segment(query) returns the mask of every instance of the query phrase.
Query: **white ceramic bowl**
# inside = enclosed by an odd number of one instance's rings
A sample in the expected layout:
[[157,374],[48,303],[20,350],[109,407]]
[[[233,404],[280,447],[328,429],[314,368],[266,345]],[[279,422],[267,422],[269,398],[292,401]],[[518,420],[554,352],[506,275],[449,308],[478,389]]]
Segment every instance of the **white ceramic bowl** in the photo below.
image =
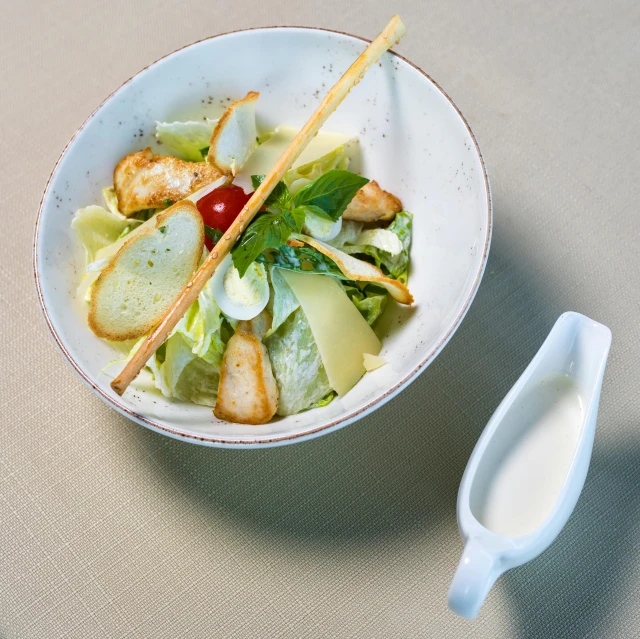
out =
[[411,309],[394,305],[387,310],[376,329],[383,342],[382,355],[389,364],[363,378],[349,394],[325,407],[282,418],[261,426],[245,426],[218,421],[209,408],[167,400],[159,394],[129,390],[122,398],[113,393],[102,370],[115,352],[91,333],[85,321],[86,312],[74,296],[84,265],[83,253],[69,225],[76,208],[101,201],[101,188],[112,183],[112,169],[122,156],[153,144],[154,121],[189,119],[218,114],[223,106],[253,89],[261,92],[258,107],[259,127],[271,128],[281,124],[302,125],[315,109],[321,97],[366,46],[366,41],[349,35],[318,29],[277,27],[242,31],[216,36],[178,50],[144,69],[112,94],[83,124],[63,152],[46,186],[36,223],[34,257],[37,291],[49,329],[68,361],[91,389],[118,411],[150,429],[187,441],[216,446],[263,446],[298,441],[335,430],[376,409],[400,391],[432,362],[462,321],[479,286],[489,250],[492,216],[488,179],[478,145],[465,119],[449,97],[422,71],[397,54],[388,54],[372,68],[325,125],[325,129],[359,136],[363,157],[362,172],[402,198],[405,208],[415,214],[409,285],[416,302]]

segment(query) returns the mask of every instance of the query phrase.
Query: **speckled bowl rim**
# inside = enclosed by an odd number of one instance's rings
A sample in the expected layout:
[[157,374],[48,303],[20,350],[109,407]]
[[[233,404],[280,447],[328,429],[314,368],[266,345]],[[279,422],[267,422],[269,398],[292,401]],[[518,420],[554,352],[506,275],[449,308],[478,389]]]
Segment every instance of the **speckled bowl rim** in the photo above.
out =
[[33,246],[33,266],[37,296],[48,327],[58,347],[85,384],[123,415],[152,430],[184,441],[217,447],[250,448],[273,446],[302,441],[333,431],[350,424],[383,405],[397,394],[429,366],[448,342],[463,320],[477,292],[485,270],[491,241],[493,222],[493,208],[489,180],[483,156],[473,131],[458,107],[437,82],[415,64],[396,52],[388,52],[420,73],[433,85],[452,106],[462,121],[473,141],[481,165],[486,193],[486,203],[487,227],[481,262],[472,287],[461,309],[447,332],[425,356],[420,363],[381,396],[369,402],[364,406],[317,428],[310,428],[302,433],[263,438],[247,441],[231,440],[217,437],[191,434],[164,425],[137,413],[110,396],[90,379],[66,349],[55,328],[45,305],[38,274],[38,257],[37,250],[39,226],[44,202],[54,175],[62,159],[77,136],[107,102],[125,86],[148,69],[176,53],[205,41],[237,33],[257,31],[300,30],[318,31],[344,36],[368,44],[369,40],[345,32],[317,27],[297,26],[272,26],[234,30],[204,38],[179,48],[151,63],[132,76],[113,92],[91,113],[68,141],[51,171],[41,198],[36,219]]

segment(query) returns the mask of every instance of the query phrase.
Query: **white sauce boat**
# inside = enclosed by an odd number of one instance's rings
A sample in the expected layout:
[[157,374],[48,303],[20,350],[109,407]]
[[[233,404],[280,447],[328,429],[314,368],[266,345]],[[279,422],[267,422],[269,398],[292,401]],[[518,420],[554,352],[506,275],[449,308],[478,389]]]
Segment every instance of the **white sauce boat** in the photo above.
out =
[[465,544],[464,551],[449,591],[449,608],[465,618],[475,618],[491,587],[502,573],[535,558],[553,542],[571,515],[583,487],[590,462],[603,377],[611,342],[611,332],[607,327],[577,313],[569,312],[560,317],[533,360],[497,409],[479,439],[469,460],[460,485],[457,507],[459,528]]

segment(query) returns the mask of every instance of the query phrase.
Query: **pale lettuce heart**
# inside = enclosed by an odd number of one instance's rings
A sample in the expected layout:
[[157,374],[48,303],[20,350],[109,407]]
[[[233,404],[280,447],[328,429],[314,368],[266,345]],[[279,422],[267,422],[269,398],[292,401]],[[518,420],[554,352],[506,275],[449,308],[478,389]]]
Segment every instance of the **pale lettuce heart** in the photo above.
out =
[[[221,362],[226,344],[222,337],[222,318],[220,310],[213,297],[209,281],[196,300],[189,308],[168,339],[147,363],[147,368],[152,372],[154,385],[167,397],[213,407],[217,398]],[[127,360],[133,355],[144,338],[136,343],[129,354]],[[111,364],[121,364],[120,360]]]
[[114,186],[102,188],[102,193],[105,204],[107,209],[116,215],[122,215],[118,207],[118,201]]
[[357,145],[357,139],[339,146],[330,152],[317,159],[297,167],[291,169],[285,173],[283,180],[288,187],[291,193],[294,194],[302,188],[318,178],[328,171],[336,169],[345,170],[349,167],[349,159],[350,151],[353,146]]
[[155,385],[165,396],[208,406],[215,406],[219,381],[219,367],[215,367],[204,359],[196,356],[182,333],[174,333],[167,341],[164,346],[164,361],[160,362],[157,354],[150,360],[147,365],[153,373]]
[[127,229],[131,230],[142,223],[137,220],[132,220],[118,213],[113,212],[97,205],[92,205],[78,210],[74,216],[71,225],[77,234],[85,250],[86,264],[93,262],[98,252],[117,241]]
[[197,162],[202,162],[207,153],[213,131],[218,120],[208,118],[201,121],[171,122],[156,122],[156,138],[168,147],[180,157],[185,160]]

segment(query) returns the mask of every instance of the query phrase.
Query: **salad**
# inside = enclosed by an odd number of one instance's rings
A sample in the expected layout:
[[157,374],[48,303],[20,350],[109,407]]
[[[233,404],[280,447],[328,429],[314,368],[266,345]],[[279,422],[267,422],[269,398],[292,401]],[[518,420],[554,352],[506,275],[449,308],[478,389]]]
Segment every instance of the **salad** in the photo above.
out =
[[[336,134],[319,133],[295,166],[287,172],[165,342],[146,364],[155,386],[165,397],[212,407],[216,418],[238,423],[263,424],[272,419],[329,404],[336,397],[348,393],[364,374],[387,363],[379,356],[382,346],[373,328],[392,298],[402,304],[414,303],[408,288],[412,218],[395,195],[355,171],[359,143]],[[78,290],[92,332],[119,348],[124,355],[104,368],[107,373],[126,363],[190,281],[197,268],[225,234],[296,130],[284,125],[269,133],[256,130],[257,91],[230,105],[219,120],[155,123],[159,154],[147,148],[123,157],[114,169],[113,184],[103,188],[104,205],[90,205],[76,212],[71,224],[85,250],[86,269]]]

